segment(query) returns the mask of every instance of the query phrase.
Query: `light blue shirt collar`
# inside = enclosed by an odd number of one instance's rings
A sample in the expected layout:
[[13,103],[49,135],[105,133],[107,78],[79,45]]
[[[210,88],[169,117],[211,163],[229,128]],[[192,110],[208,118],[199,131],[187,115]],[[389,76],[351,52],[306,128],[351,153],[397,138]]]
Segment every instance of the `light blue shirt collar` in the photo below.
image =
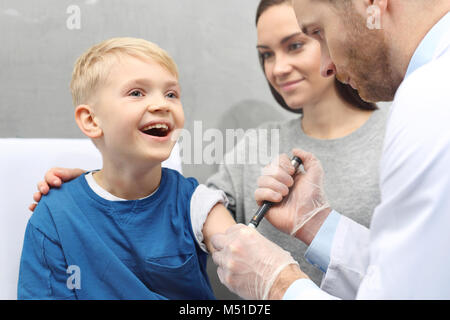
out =
[[450,11],[429,31],[425,37],[421,42],[415,52],[410,62],[405,78],[407,77],[416,70],[430,61],[431,61],[443,35],[450,30]]

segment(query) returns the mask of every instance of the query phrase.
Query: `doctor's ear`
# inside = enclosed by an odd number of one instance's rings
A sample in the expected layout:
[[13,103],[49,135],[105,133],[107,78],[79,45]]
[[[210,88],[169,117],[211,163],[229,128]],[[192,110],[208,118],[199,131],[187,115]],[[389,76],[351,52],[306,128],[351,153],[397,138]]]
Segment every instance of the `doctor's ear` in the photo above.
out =
[[83,133],[90,138],[97,138],[101,137],[103,133],[98,119],[95,115],[92,109],[89,105],[78,105],[75,110],[75,119],[78,126]]

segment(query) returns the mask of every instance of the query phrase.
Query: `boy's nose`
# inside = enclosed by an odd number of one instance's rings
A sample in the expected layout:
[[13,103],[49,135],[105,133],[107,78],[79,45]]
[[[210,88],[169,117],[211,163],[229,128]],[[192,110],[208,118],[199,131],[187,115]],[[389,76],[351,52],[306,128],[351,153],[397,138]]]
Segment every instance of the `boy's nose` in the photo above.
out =
[[169,109],[169,105],[166,103],[163,103],[159,104],[152,104],[148,106],[148,111],[153,113],[156,112],[167,112]]

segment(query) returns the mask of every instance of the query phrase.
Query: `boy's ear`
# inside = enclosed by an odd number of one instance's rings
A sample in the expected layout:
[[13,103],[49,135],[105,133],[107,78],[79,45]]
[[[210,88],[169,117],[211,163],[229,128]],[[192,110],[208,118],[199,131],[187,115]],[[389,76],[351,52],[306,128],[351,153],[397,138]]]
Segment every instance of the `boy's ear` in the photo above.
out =
[[76,122],[80,129],[84,134],[90,138],[98,138],[102,136],[103,132],[100,126],[100,124],[94,113],[92,109],[89,105],[78,105],[75,110],[75,118]]

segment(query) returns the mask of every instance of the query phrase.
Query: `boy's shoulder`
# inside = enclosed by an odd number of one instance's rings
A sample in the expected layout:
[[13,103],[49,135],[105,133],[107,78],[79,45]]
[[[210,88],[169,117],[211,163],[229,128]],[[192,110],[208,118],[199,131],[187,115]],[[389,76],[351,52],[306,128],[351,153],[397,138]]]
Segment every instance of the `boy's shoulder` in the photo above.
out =
[[82,181],[85,180],[85,174],[82,175],[70,181],[64,183],[58,188],[52,188],[47,195],[43,196],[41,200],[38,205],[42,202],[44,204],[49,207],[58,207],[67,205],[68,204],[64,201],[71,197],[80,196],[82,189]]
[[192,191],[192,192],[196,189],[199,184],[199,183],[196,178],[192,177],[186,177],[184,176],[179,172],[175,170],[168,168],[162,168],[163,176],[165,180],[164,183],[166,183],[170,185],[177,188],[172,190],[178,190],[178,192],[188,192]]
[[52,188],[47,195],[43,196],[39,202],[32,215],[29,222],[31,224],[40,231],[51,238],[57,238],[55,223],[55,215],[60,215],[64,212],[71,212],[71,210],[62,210],[75,203],[75,198],[81,199],[79,197],[80,180],[85,179],[83,175],[73,180],[65,183],[64,182],[60,188]]

